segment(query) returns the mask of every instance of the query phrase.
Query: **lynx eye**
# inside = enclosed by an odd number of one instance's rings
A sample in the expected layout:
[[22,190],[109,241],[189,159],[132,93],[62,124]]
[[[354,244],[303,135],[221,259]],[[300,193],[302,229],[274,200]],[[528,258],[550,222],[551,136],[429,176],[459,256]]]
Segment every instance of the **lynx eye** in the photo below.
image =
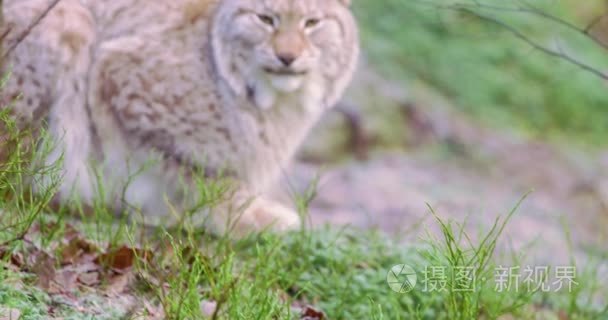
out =
[[257,15],[257,16],[259,20],[265,24],[269,25],[274,27],[275,22],[274,21],[273,17],[272,17],[268,15],[260,14]]
[[307,19],[305,22],[305,27],[307,28],[311,28],[316,26],[320,23],[320,19],[316,18],[310,18],[312,19]]

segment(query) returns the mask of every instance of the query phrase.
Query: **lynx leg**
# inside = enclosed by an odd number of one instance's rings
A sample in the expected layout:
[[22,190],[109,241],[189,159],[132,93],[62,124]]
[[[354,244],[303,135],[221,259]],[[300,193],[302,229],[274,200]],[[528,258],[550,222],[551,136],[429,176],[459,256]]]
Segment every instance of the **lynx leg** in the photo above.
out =
[[[90,199],[93,193],[87,165],[91,147],[91,128],[86,104],[87,76],[91,61],[92,49],[95,39],[95,27],[91,13],[76,0],[63,0],[55,7],[37,24],[9,57],[6,62],[14,73],[12,81],[22,91],[23,99],[15,105],[15,113],[27,121],[35,121],[46,120],[48,133],[55,147],[43,162],[48,166],[57,164],[59,159],[63,161],[59,174],[63,180],[59,188],[59,197],[64,199],[72,194],[72,190],[78,190],[85,200]],[[7,18],[11,24],[16,26],[14,38],[30,25],[49,6],[49,0],[16,2],[7,8]],[[50,175],[44,175],[35,187],[39,190],[43,190],[52,183]],[[44,108],[44,113],[36,111]]]

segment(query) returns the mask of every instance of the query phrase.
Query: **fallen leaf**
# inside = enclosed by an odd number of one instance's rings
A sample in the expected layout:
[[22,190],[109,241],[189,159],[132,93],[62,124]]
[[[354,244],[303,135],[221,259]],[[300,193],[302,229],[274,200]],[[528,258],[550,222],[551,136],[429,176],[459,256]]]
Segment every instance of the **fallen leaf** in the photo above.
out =
[[74,270],[68,269],[64,269],[60,270],[56,270],[54,278],[47,292],[54,294],[55,293],[66,293],[75,291],[77,287],[77,283],[78,275]]
[[325,314],[321,311],[312,307],[313,306],[305,306],[302,310],[301,316],[300,320],[322,320],[326,319]]
[[[19,268],[23,267],[25,260],[22,253],[18,252],[10,252],[8,248],[9,247],[4,246],[0,248],[0,260],[4,260],[4,259],[8,258],[10,264]],[[10,254],[10,258],[8,257]]]
[[22,253],[18,252],[16,252],[11,255],[11,263],[17,267],[20,268],[24,266],[25,262],[25,260]]
[[101,255],[96,258],[95,262],[103,266],[113,270],[117,272],[125,272],[133,266],[135,262],[136,258],[145,260],[149,260],[152,255],[150,251],[139,249],[131,248],[124,246],[117,249]]
[[89,261],[94,259],[94,254],[100,251],[97,246],[79,237],[73,237],[61,250],[61,265],[75,264],[81,262],[82,260],[86,260],[87,256],[90,257]]
[[20,310],[16,309],[1,307],[0,305],[0,320],[17,320],[20,318],[21,314]]

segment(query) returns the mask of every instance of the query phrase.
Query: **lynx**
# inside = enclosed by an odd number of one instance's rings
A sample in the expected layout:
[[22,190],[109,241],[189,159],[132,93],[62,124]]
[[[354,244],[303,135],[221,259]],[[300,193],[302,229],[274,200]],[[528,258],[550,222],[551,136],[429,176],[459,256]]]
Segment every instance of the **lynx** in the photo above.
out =
[[3,105],[16,98],[12,111],[20,123],[37,126],[43,123],[58,146],[45,160],[47,164],[62,163],[62,181],[57,197],[65,202],[76,197],[88,205],[99,195],[98,185],[104,185],[104,202],[118,210],[126,203],[162,223],[168,223],[177,204],[188,205],[184,190],[194,186],[196,176],[215,177],[220,175],[232,181],[234,190],[212,209],[204,212],[206,226],[215,232],[238,236],[266,229],[281,231],[297,228],[301,222],[295,210],[270,199],[268,191],[275,184],[299,145],[322,114],[336,104],[351,79],[359,53],[358,33],[348,0],[61,0],[20,43],[18,37],[50,4],[50,0],[7,0],[4,12],[10,32],[3,44],[4,49],[18,43],[4,62],[3,71],[12,73],[2,93]]

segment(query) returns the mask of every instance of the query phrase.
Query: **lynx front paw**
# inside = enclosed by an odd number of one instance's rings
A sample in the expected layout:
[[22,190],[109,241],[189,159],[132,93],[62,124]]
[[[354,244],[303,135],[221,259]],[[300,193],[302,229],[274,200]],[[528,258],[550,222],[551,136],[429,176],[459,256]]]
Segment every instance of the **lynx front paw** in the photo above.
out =
[[278,203],[259,198],[255,198],[250,201],[239,210],[233,210],[226,216],[230,219],[219,219],[223,222],[215,225],[220,233],[228,232],[232,238],[241,238],[251,234],[263,231],[268,231],[281,233],[286,231],[298,229],[301,224],[301,220],[299,216],[295,211],[284,206]]
[[243,215],[243,222],[247,221],[246,216],[249,214],[252,224],[256,230],[263,230],[267,228],[276,232],[283,232],[299,228],[301,223],[299,215],[294,211],[278,203],[264,200],[259,200],[253,202],[245,211]]

